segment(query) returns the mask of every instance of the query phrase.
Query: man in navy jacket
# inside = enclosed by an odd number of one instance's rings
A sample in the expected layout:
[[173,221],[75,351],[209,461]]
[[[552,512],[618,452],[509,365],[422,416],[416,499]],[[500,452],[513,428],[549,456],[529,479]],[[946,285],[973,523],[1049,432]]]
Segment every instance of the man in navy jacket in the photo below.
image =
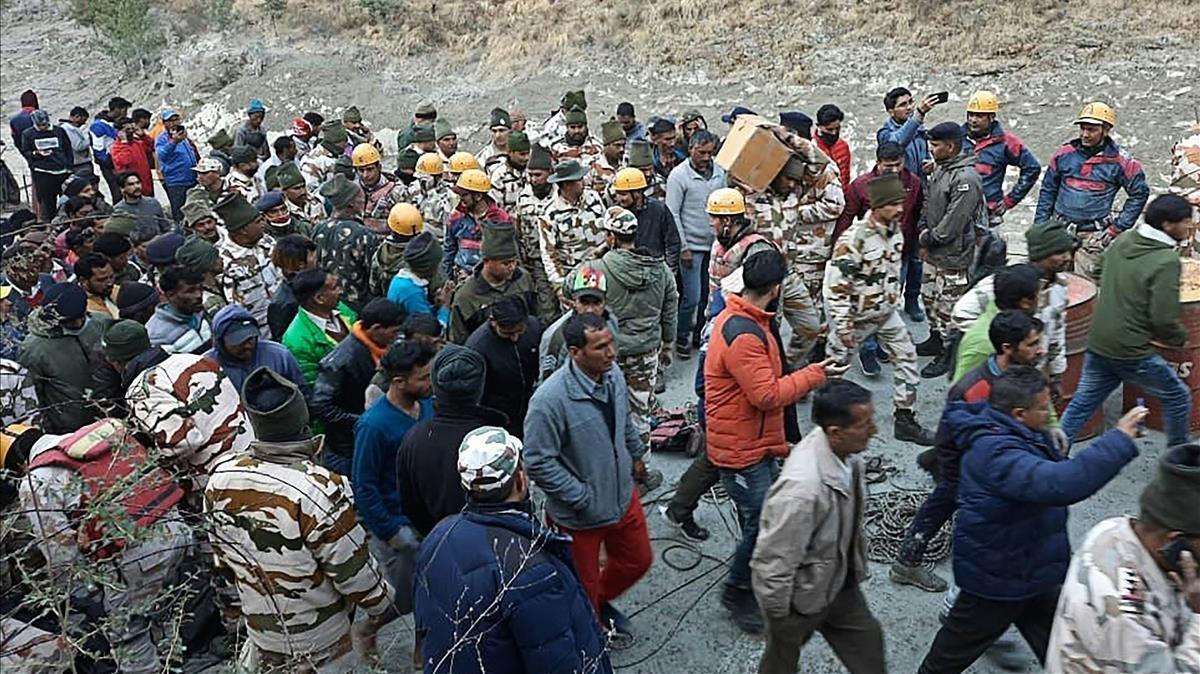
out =
[[917,674],[957,674],[967,668],[1013,623],[1043,664],[1060,591],[1071,557],[1067,528],[1068,507],[1095,494],[1138,454],[1134,441],[1138,425],[1148,412],[1143,406],[1131,409],[1112,430],[1070,459],[1058,453],[1047,432],[1049,419],[1049,389],[1043,374],[1028,366],[1014,366],[993,381],[987,403],[952,403],[946,415],[948,427],[955,429],[957,444],[968,449],[962,458],[954,539],[954,574],[961,591]]

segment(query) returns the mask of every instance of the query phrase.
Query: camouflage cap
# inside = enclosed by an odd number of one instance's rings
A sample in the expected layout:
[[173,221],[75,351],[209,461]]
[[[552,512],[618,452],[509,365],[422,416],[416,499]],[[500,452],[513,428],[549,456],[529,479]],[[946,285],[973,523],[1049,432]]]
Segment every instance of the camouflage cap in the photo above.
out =
[[207,218],[211,218],[215,217],[210,203],[207,197],[199,193],[191,193],[181,208],[184,218],[184,226],[189,229],[193,228],[195,224]]
[[603,225],[604,229],[617,235],[628,236],[636,232],[638,225],[637,217],[631,212],[626,209],[619,206],[613,206],[607,210]]
[[628,165],[631,167],[642,168],[653,166],[653,157],[651,144],[648,141],[640,140],[628,142],[626,149]]
[[490,117],[490,121],[489,125],[491,129],[502,128],[511,128],[511,119],[509,113],[502,108],[496,107],[491,110]]
[[609,120],[602,124],[601,128],[602,144],[607,145],[625,139],[626,135],[624,129],[618,121],[614,120]]
[[[548,150],[541,145],[532,145],[530,149],[531,153],[529,161],[527,165],[527,169],[544,170],[548,171],[552,170],[552,157]],[[512,149],[510,136],[510,151]]]
[[580,124],[586,125],[588,122],[586,114],[583,108],[576,106],[570,109],[564,116],[564,120],[567,125]]
[[342,117],[343,122],[356,123],[361,123],[363,118],[359,109],[355,106],[350,106],[343,112]]
[[462,485],[468,492],[481,493],[489,493],[503,489],[517,473],[521,462],[522,442],[502,428],[493,426],[484,426],[469,432],[464,438],[459,447],[457,467]]
[[214,206],[214,210],[230,233],[235,232],[249,225],[262,216],[258,210],[252,205],[239,192],[230,192],[222,197]]
[[440,118],[434,123],[435,139],[438,140],[456,134],[448,120]]
[[279,169],[276,173],[276,178],[281,189],[286,189],[306,182],[298,166],[293,162],[285,162],[279,165]]
[[437,137],[433,124],[419,124],[412,127],[411,138],[411,143],[435,141]]
[[233,145],[233,139],[225,129],[220,129],[207,139],[207,141],[212,148],[220,150],[229,147]]
[[696,109],[688,109],[682,114],[680,123],[685,125],[693,121],[704,121],[703,115]]
[[508,150],[511,152],[525,152],[531,150],[531,144],[527,134],[520,131],[514,131],[510,133],[508,140]]
[[586,111],[587,107],[586,95],[584,90],[574,90],[572,91],[567,91],[563,96],[561,100],[561,107],[566,110],[571,110],[574,106]]

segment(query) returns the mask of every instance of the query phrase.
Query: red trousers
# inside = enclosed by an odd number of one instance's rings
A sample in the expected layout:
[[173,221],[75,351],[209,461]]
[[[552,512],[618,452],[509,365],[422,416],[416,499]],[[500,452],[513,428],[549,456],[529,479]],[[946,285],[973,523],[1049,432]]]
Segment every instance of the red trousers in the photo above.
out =
[[[589,598],[598,612],[601,605],[619,596],[639,580],[648,570],[653,560],[645,516],[635,488],[630,505],[622,518],[616,523],[602,527],[578,530],[559,527],[563,532],[573,536],[572,552],[578,573]],[[601,564],[601,547],[605,554],[605,563]]]

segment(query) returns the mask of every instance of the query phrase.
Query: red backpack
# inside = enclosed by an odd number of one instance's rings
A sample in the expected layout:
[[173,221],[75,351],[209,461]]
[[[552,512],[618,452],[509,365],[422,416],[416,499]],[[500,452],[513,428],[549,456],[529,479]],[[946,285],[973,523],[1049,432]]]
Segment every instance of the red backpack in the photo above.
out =
[[85,486],[78,509],[69,516],[79,532],[79,544],[84,553],[102,560],[117,553],[126,545],[123,538],[106,540],[104,519],[112,519],[112,512],[88,513],[88,506],[107,503],[119,505],[132,525],[138,528],[146,527],[158,521],[174,506],[182,500],[184,493],[167,471],[151,463],[146,449],[121,420],[104,419],[83,427],[35,457],[28,465],[29,472],[46,465],[67,468],[80,475]]

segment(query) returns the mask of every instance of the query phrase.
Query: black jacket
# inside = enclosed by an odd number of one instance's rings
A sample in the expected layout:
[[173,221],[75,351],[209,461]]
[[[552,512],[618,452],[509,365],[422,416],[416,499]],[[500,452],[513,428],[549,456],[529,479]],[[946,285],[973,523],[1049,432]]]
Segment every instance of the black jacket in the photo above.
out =
[[321,359],[310,403],[311,418],[325,422],[325,448],[339,456],[351,458],[354,452],[354,426],[365,409],[365,392],[378,367],[365,345],[352,334],[343,339],[335,348]]
[[508,418],[499,411],[476,405],[450,405],[434,401],[434,417],[418,423],[406,434],[398,451],[396,469],[402,512],[423,537],[427,535],[441,519],[461,512],[467,499],[457,470],[458,448],[467,433],[482,426],[509,426]]
[[635,236],[635,248],[646,248],[653,256],[662,257],[673,274],[678,274],[681,245],[679,233],[672,214],[663,201],[647,196],[643,209],[635,214],[638,221],[638,227]]
[[510,420],[505,430],[518,437],[523,437],[523,423],[538,375],[538,348],[541,336],[541,332],[537,318],[527,317],[525,331],[516,343],[499,337],[491,327],[490,322],[479,326],[466,341],[465,345],[483,355],[487,367],[483,397],[480,404],[503,412]]
[[272,340],[281,342],[285,333],[299,310],[299,304],[295,297],[290,285],[290,279],[285,279],[280,284],[268,307],[268,326]]

